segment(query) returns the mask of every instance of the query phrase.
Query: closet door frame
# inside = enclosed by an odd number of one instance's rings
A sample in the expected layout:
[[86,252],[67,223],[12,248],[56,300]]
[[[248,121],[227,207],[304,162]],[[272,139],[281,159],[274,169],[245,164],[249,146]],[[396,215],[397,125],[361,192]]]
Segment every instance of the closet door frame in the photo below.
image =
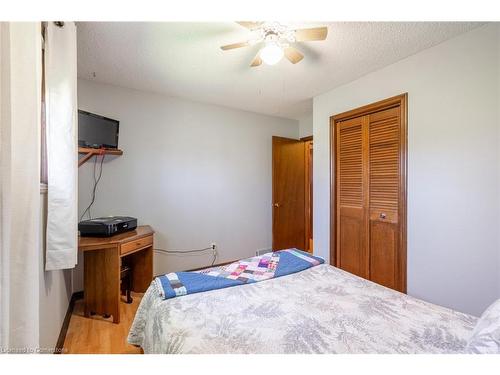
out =
[[400,187],[399,196],[399,213],[400,229],[399,236],[398,257],[400,261],[398,264],[398,269],[400,284],[400,290],[406,293],[407,287],[407,122],[407,101],[408,93],[399,95],[335,115],[330,117],[330,264],[334,266],[338,266],[337,237],[337,204],[336,167],[337,163],[335,146],[336,142],[337,125],[339,122],[400,106],[400,157],[399,164],[400,169],[399,180]]

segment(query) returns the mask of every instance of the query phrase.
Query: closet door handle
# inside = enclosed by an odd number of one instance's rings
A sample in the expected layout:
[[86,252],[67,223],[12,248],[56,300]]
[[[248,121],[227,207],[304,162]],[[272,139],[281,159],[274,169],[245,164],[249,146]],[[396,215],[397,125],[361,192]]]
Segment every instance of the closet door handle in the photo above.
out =
[[279,203],[275,203],[274,202],[273,207],[278,208],[280,207],[280,204]]
[[380,218],[382,219],[386,219],[386,214],[384,213],[380,213]]

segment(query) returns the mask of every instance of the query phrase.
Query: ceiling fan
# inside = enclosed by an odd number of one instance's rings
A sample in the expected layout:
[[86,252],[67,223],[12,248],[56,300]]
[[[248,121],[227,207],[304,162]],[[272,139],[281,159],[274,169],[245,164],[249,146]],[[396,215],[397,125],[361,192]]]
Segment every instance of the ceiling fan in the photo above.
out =
[[294,29],[277,22],[261,22],[239,21],[238,24],[250,30],[256,34],[255,38],[243,42],[226,45],[219,47],[224,51],[254,45],[260,43],[265,43],[264,47],[260,49],[250,65],[252,67],[260,66],[263,62],[269,65],[273,65],[277,63],[284,57],[294,64],[298,63],[304,58],[303,54],[291,45],[296,42],[325,40],[328,32],[328,27],[323,27]]

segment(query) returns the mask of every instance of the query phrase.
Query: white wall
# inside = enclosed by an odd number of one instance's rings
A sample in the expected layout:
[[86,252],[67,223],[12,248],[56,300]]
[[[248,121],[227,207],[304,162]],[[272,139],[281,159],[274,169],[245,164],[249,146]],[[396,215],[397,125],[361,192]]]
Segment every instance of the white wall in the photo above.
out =
[[71,276],[72,270],[45,271],[45,247],[46,239],[45,235],[47,206],[47,199],[46,190],[40,194],[41,202],[40,229],[40,265],[39,294],[40,298],[39,313],[40,320],[39,333],[40,348],[44,348],[48,349],[55,348],[72,294]]
[[300,138],[301,138],[314,135],[313,134],[313,114],[312,112],[299,118],[299,132]]
[[[500,124],[500,74],[497,74],[497,80],[498,84],[497,91],[497,106],[498,110],[497,115],[497,120]],[[497,61],[500,66],[500,26],[497,22]],[[497,229],[499,244],[500,242],[500,217],[499,219]],[[499,178],[498,186],[500,186],[500,162],[497,167],[498,169],[498,180]],[[500,292],[500,271],[498,273],[498,279],[497,284]],[[500,270],[500,251],[498,251],[498,269]],[[498,142],[500,145],[500,130],[497,135],[498,137]],[[499,200],[499,211],[500,213],[500,199]],[[500,159],[500,151],[498,151],[499,157]]]
[[500,165],[498,148],[500,144],[499,87],[499,24],[490,24],[436,46],[314,98],[314,233],[315,253],[329,257],[329,177],[329,117],[338,113],[406,92],[409,98],[408,151],[408,294],[439,304],[478,315],[496,298],[500,297],[499,264],[499,191]]
[[[217,243],[221,262],[255,255],[256,249],[271,248],[271,137],[275,135],[298,138],[299,132],[298,121],[273,117],[177,99],[160,95],[78,80],[78,108],[120,120],[119,146],[124,150],[123,156],[105,161],[103,176],[99,185],[97,199],[92,212],[93,216],[114,215],[128,215],[137,217],[140,224],[150,224],[156,232],[156,247],[166,249],[191,249],[208,247],[212,241]],[[203,256],[167,256],[155,253],[155,274],[209,265],[212,259],[210,254]],[[79,209],[82,213],[89,201],[93,181],[92,176],[93,162],[87,162],[79,171]],[[81,289],[81,264],[81,258],[74,278],[75,290]]]

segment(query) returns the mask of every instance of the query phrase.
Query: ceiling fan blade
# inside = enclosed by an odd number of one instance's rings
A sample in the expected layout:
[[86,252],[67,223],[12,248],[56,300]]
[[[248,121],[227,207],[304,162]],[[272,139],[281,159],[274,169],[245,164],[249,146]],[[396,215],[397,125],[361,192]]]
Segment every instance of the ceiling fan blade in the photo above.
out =
[[308,41],[325,40],[327,36],[328,32],[328,28],[326,27],[319,27],[315,28],[299,29],[295,30],[295,37],[296,41]]
[[260,57],[260,52],[259,52],[252,61],[250,65],[252,67],[260,66],[262,63],[262,59]]
[[296,49],[293,47],[288,47],[284,49],[284,54],[287,59],[292,63],[295,64],[301,61],[304,57],[304,55]]
[[236,21],[237,24],[248,29],[253,30],[258,28],[265,23],[260,21],[259,22],[247,21]]
[[247,41],[245,42],[243,42],[226,45],[220,47],[221,49],[225,51],[225,50],[229,50],[244,47],[248,46],[251,44]]

